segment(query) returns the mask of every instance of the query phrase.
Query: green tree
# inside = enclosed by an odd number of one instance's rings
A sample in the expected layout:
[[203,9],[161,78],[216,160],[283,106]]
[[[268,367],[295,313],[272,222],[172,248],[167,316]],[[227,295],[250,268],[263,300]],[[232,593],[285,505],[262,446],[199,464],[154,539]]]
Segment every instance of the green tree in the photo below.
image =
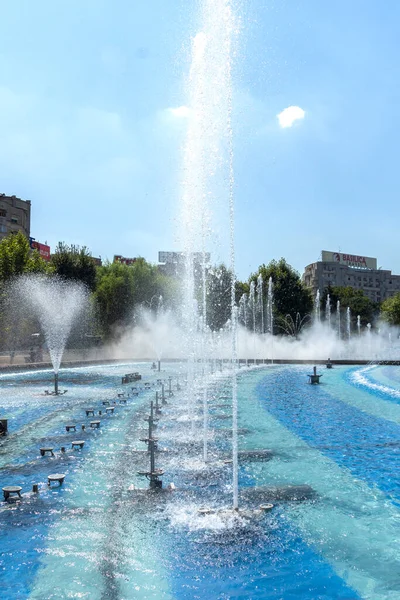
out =
[[152,301],[162,296],[164,306],[171,306],[176,295],[176,283],[170,278],[162,274],[157,267],[146,262],[143,258],[139,258],[132,266],[118,263],[107,264],[97,269],[96,287],[94,295],[97,306],[97,313],[103,334],[107,339],[118,333],[118,328],[132,324],[135,310],[142,306],[152,309],[156,308],[157,302]]
[[64,279],[71,280],[80,281],[86,285],[89,290],[93,291],[96,284],[96,267],[90,252],[87,248],[73,245],[69,246],[63,242],[59,242],[51,258],[51,262],[55,273]]
[[259,267],[258,272],[252,275],[249,279],[257,283],[257,277],[261,274],[263,282],[264,306],[266,302],[268,282],[270,277],[272,278],[274,299],[274,310],[275,322],[279,323],[279,319],[285,319],[288,314],[296,322],[297,312],[303,317],[307,314],[311,313],[313,308],[313,302],[311,292],[302,282],[298,273],[292,266],[288,264],[283,257],[279,261],[273,260],[267,265],[264,264]]
[[400,293],[398,293],[393,296],[387,299],[382,303],[381,308],[381,315],[384,320],[391,325],[400,326]]
[[49,265],[40,256],[37,250],[31,251],[27,238],[19,231],[18,233],[9,235],[0,242],[0,281],[4,282],[25,273],[45,273],[50,271]]
[[132,311],[134,304],[134,281],[132,269],[128,266],[123,264],[113,263],[115,264],[106,264],[97,269],[97,273],[96,288],[94,294],[98,309],[98,317],[103,333],[106,338],[110,337],[113,330],[117,325],[124,325],[132,315]]
[[338,286],[332,287],[328,286],[322,295],[321,302],[321,308],[325,307],[328,293],[330,296],[331,306],[334,313],[336,309],[337,301],[340,301],[340,305],[342,309],[350,308],[353,323],[355,322],[359,314],[361,323],[364,327],[368,323],[372,323],[378,311],[378,304],[369,299],[362,289],[355,289],[349,286]]
[[[212,331],[219,331],[231,318],[231,310],[232,276],[231,272],[223,263],[208,270],[206,278],[206,322]],[[235,281],[235,301],[237,305],[241,297],[244,293],[248,293],[248,284],[239,281]],[[201,289],[198,293],[198,299],[200,310],[202,307]]]
[[222,328],[231,317],[231,295],[232,273],[222,264],[209,270],[207,274],[206,283],[206,322],[212,331],[217,331]]
[[30,321],[29,317],[18,313],[17,306],[13,302],[10,293],[12,280],[26,273],[42,273],[51,272],[49,264],[41,258],[37,250],[31,251],[27,238],[20,232],[9,235],[0,242],[0,348],[15,350],[19,343],[23,332],[27,327],[26,323]]
[[152,299],[162,296],[163,300],[163,305],[167,307],[171,306],[176,297],[177,287],[177,283],[171,278],[163,274],[156,265],[151,264],[144,259],[140,257],[130,266],[133,274],[134,288],[134,306],[141,305],[146,306],[151,309],[156,308],[157,303],[152,302]]

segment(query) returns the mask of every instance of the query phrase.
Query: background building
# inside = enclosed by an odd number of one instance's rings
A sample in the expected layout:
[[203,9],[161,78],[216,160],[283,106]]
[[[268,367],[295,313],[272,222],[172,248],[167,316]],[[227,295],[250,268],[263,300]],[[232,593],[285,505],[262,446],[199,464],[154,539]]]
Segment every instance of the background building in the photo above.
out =
[[16,233],[20,230],[28,239],[30,236],[31,203],[28,199],[25,201],[15,196],[6,196],[4,193],[0,195],[0,241],[11,233]]
[[400,275],[392,275],[391,271],[377,268],[377,259],[360,255],[353,255],[342,253],[322,251],[322,260],[311,264],[306,267],[303,276],[304,283],[311,288],[314,297],[319,289],[321,295],[326,288],[340,286],[361,289],[369,299],[375,302],[381,302],[400,291]]
[[114,263],[118,263],[127,265],[131,265],[135,263],[137,260],[137,258],[130,258],[124,257],[120,255],[114,255],[113,262]]
[[[186,254],[183,252],[159,251],[159,270],[166,275],[180,277],[184,275],[186,267]],[[192,254],[194,274],[202,273],[203,261],[205,265],[207,271],[210,264],[210,252],[201,253],[203,252],[193,252]]]

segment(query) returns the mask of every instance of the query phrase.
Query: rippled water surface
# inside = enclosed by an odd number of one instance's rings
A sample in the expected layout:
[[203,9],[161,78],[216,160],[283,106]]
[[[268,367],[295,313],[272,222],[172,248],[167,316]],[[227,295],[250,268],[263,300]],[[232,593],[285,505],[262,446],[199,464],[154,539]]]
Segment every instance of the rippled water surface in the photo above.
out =
[[[1,486],[20,485],[23,489],[22,501],[3,502],[0,508],[1,585],[4,598],[85,598],[99,600],[216,598],[221,599],[395,599],[400,598],[400,488],[399,484],[400,372],[397,367],[339,367],[324,371],[320,386],[308,385],[309,367],[275,366],[239,371],[239,450],[269,449],[271,453],[262,460],[240,458],[240,513],[230,511],[232,501],[230,387],[228,372],[209,377],[208,388],[210,405],[208,441],[210,463],[203,463],[202,390],[176,390],[177,377],[183,385],[184,365],[166,362],[161,373],[153,372],[147,363],[61,370],[60,387],[69,391],[56,399],[42,393],[51,387],[51,372],[8,374],[0,376],[1,415],[8,418],[9,434],[0,441]],[[138,472],[150,466],[145,444],[138,440],[146,435],[149,404],[161,390],[160,377],[168,391],[170,376],[173,393],[158,419],[156,467],[164,470],[162,492],[151,492]],[[139,393],[120,405],[118,394],[136,385],[121,386],[121,375],[140,370]],[[47,487],[47,475],[58,472],[66,474],[64,486]],[[99,429],[91,429],[85,409],[91,407],[102,424]],[[54,446],[55,457],[40,455],[39,447]],[[271,512],[260,512],[259,505],[268,501],[275,505]],[[85,440],[83,450],[71,450],[72,440]],[[114,414],[105,414],[104,400],[116,408]],[[65,424],[75,424],[78,431],[66,433]],[[33,483],[39,483],[40,494],[31,493]],[[206,515],[198,512],[203,506],[214,510]],[[172,481],[176,490],[167,489]]]

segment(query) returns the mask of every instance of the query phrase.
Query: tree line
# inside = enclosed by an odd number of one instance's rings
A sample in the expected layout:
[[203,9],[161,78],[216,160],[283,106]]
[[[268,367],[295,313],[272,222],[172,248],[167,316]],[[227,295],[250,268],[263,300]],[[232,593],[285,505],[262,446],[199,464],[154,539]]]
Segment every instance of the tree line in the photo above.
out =
[[[94,338],[106,342],[117,339],[122,332],[134,322],[139,308],[144,307],[151,311],[157,310],[160,296],[164,308],[176,312],[179,303],[180,285],[176,278],[165,274],[156,266],[139,257],[132,265],[108,262],[98,267],[87,248],[59,242],[49,262],[44,261],[36,250],[31,251],[28,241],[22,233],[7,236],[0,243],[0,330],[3,349],[7,338],[5,334],[8,325],[5,308],[8,284],[15,278],[28,272],[50,276],[56,275],[62,279],[82,282],[89,291],[93,318],[88,328],[87,339]],[[246,281],[235,281],[235,302],[238,307],[243,296],[249,301],[251,287],[255,288],[261,276],[264,308],[267,302],[268,282],[272,278],[274,298],[274,334],[297,335],[295,324],[300,322],[306,325],[312,321],[307,316],[312,314],[315,307],[315,301],[309,288],[304,285],[299,274],[284,258],[261,265]],[[350,308],[353,320],[360,316],[361,324],[375,323],[380,317],[392,325],[400,325],[400,293],[385,301],[380,305],[372,302],[362,291],[347,287],[333,287],[325,290],[321,296],[320,319],[324,320],[326,301],[329,293],[333,316],[338,300],[343,308]],[[223,328],[231,317],[232,273],[222,264],[208,269],[206,280],[206,309],[205,322],[213,332]],[[199,312],[203,310],[201,283],[202,277],[198,277],[197,288]],[[254,325],[249,318],[247,326],[251,331]]]

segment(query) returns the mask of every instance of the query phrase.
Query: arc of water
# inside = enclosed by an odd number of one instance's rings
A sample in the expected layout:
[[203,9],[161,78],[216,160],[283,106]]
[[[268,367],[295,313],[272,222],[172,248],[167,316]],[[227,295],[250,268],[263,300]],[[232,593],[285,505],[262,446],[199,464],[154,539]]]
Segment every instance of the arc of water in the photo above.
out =
[[31,306],[39,321],[46,341],[55,375],[58,374],[64,350],[73,325],[84,308],[88,300],[88,291],[82,284],[75,282],[68,282],[55,276],[49,277],[38,275],[29,275],[19,278],[14,284],[14,290],[22,300]]

